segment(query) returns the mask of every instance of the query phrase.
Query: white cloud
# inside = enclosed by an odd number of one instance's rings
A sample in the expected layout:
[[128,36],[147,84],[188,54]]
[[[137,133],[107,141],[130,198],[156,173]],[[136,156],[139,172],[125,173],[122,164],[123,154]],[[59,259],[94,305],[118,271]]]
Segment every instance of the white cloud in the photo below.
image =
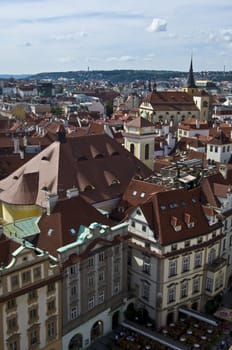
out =
[[221,34],[224,41],[231,43],[232,43],[232,30],[230,27],[229,29],[225,29],[221,30]]
[[167,24],[166,20],[159,18],[153,18],[152,22],[148,28],[147,26],[147,31],[152,32],[158,32],[167,31]]
[[63,34],[59,35],[55,35],[50,38],[53,40],[61,41],[70,40],[75,40],[79,38],[80,37],[84,37],[88,35],[84,32],[82,31],[80,32],[76,32]]

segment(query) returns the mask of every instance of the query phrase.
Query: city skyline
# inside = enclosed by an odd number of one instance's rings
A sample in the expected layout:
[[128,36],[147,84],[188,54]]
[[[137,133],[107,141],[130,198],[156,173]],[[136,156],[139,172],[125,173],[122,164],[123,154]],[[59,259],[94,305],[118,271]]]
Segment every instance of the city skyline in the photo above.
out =
[[227,0],[218,1],[214,0],[196,1],[190,5],[188,0],[165,0],[158,5],[150,0],[135,2],[131,0],[113,2],[109,4],[108,0],[81,2],[70,0],[63,1],[57,0],[2,0],[0,6],[1,45],[2,49],[0,74],[32,74],[51,71],[90,70],[136,69],[187,71],[189,67],[190,57],[193,56],[194,71],[225,70],[232,70],[232,26],[230,22],[232,11],[232,4]]

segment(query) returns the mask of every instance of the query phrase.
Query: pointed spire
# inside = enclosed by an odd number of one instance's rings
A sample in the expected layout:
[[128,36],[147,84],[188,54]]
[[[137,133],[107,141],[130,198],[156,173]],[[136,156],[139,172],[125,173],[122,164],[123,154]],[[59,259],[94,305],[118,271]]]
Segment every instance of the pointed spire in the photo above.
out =
[[193,72],[192,57],[191,58],[191,59],[189,71],[187,79],[186,87],[189,88],[196,88],[194,76]]

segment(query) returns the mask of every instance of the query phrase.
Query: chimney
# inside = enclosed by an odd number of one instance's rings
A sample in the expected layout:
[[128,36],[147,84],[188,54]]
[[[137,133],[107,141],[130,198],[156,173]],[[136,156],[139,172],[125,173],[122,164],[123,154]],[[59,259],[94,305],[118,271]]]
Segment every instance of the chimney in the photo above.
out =
[[45,198],[45,202],[47,211],[47,215],[50,215],[55,206],[57,202],[59,197],[58,195],[54,193],[49,193],[51,194],[47,194]]

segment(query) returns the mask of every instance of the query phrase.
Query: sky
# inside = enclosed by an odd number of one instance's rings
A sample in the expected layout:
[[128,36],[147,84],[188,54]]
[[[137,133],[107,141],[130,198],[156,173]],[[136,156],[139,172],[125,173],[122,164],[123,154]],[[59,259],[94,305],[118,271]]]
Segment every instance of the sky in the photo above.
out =
[[191,57],[193,58],[193,71],[232,70],[232,0],[101,0],[0,0],[0,74],[33,74],[43,72],[90,70],[136,69],[188,71]]

